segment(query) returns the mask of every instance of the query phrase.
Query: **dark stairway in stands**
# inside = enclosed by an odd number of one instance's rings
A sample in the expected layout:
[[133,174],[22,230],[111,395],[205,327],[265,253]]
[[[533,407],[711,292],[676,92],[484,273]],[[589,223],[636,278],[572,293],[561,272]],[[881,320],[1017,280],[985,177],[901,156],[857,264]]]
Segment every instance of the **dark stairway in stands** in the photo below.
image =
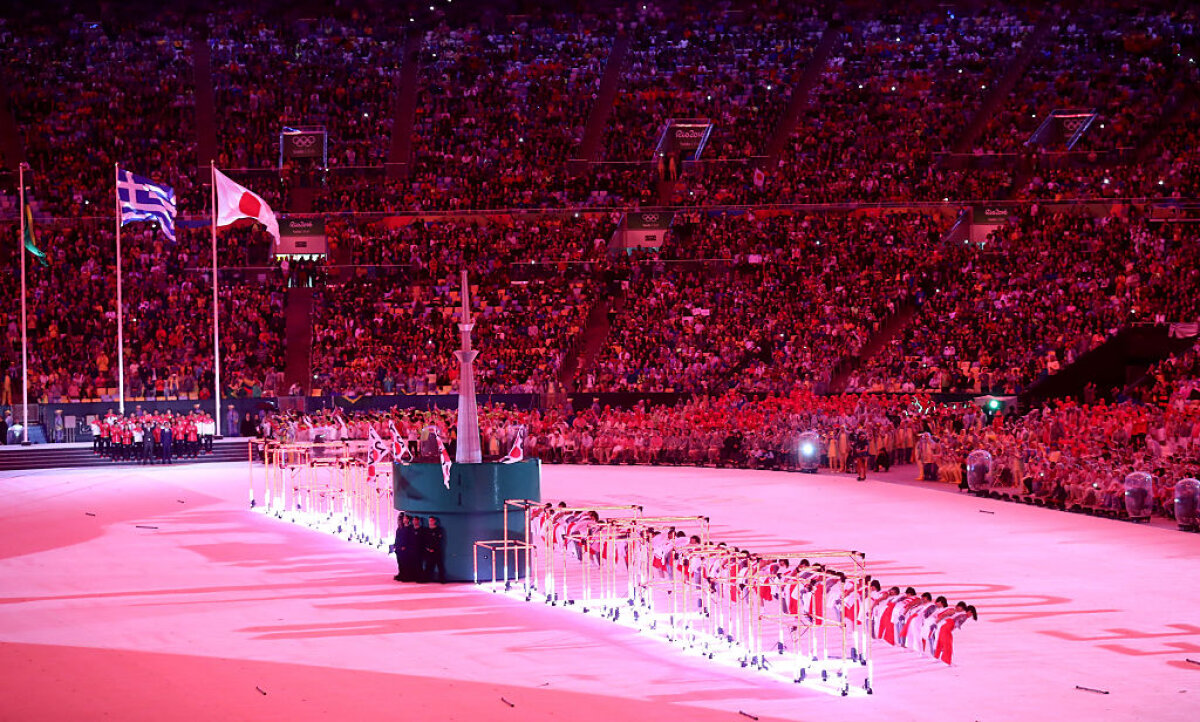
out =
[[810,102],[812,89],[823,73],[831,56],[841,45],[845,36],[844,27],[832,25],[827,28],[812,57],[803,69],[797,68],[793,72],[792,92],[789,103],[778,124],[765,150],[764,169],[774,169],[782,152],[795,128],[801,114]]
[[11,109],[8,82],[4,69],[0,67],[0,169],[16,172],[19,163],[25,161],[23,141]]
[[387,164],[387,179],[400,179],[408,177],[410,171],[412,147],[412,131],[414,123],[419,81],[419,57],[422,40],[420,33],[414,33],[405,43],[400,73],[397,75],[392,108],[393,124],[392,135]]
[[211,53],[207,35],[207,27],[202,25],[192,42],[194,71],[197,144],[197,168],[201,178],[207,179],[209,162],[217,159],[215,105],[211,63]]
[[[1173,93],[1164,105],[1163,111],[1155,122],[1148,124],[1132,155],[1132,163],[1142,164],[1152,160],[1151,156],[1156,149],[1156,142],[1162,133],[1177,123],[1185,122],[1188,116],[1200,101],[1200,94],[1194,84],[1189,82],[1190,68],[1184,66],[1178,71]],[[1190,42],[1185,43],[1180,50],[1185,57],[1195,58],[1200,52],[1200,41],[1193,36]]]
[[567,173],[576,176],[586,173],[589,163],[595,160],[618,92],[623,65],[630,46],[630,38],[624,34],[620,34],[614,40],[611,52],[607,60],[604,73],[600,82],[596,100],[589,113],[577,156],[569,160]]
[[852,375],[866,361],[873,357],[897,336],[903,333],[915,316],[918,309],[915,303],[909,303],[902,306],[894,313],[885,319],[878,330],[870,337],[857,356],[844,358],[831,378],[828,391],[835,393],[844,392]]
[[568,390],[573,389],[575,380],[590,369],[609,336],[611,319],[624,309],[625,296],[619,281],[610,282],[603,298],[598,301],[589,314],[585,327],[578,335],[572,349],[565,358],[559,374],[559,383]]
[[[811,101],[811,91],[825,69],[831,56],[840,48],[845,36],[844,28],[839,24],[827,28],[816,48],[812,57],[803,67],[793,68],[791,73],[792,93],[789,102],[764,150],[764,157],[759,161],[763,169],[769,171],[777,166],[779,157],[785,147],[802,113]],[[657,184],[657,197],[659,205],[669,205],[680,181],[662,180]],[[680,168],[681,177],[684,169]]]
[[294,287],[288,289],[286,313],[286,362],[284,388],[289,388],[298,382],[304,394],[309,394],[311,383],[311,375],[310,371],[312,338],[312,315],[314,303],[314,289],[309,287]]
[[970,153],[976,141],[985,129],[989,121],[996,112],[1007,100],[1011,92],[1023,76],[1046,40],[1060,22],[1066,22],[1070,12],[1063,8],[1062,14],[1052,11],[1045,12],[1025,42],[1024,48],[1014,57],[996,61],[1008,64],[1008,69],[995,86],[989,90],[971,121],[956,140],[951,149],[954,154]]
[[[1047,39],[1070,14],[1070,8],[1063,8],[1058,12],[1044,12],[1019,53],[1012,57],[997,60],[1008,68],[994,87],[990,89],[970,122],[951,147],[951,153],[941,160],[945,168],[963,169],[970,161],[967,156],[995,113],[1007,102],[1010,94],[1023,77]],[[1012,198],[1028,181],[1033,169],[1028,163],[1018,162],[1022,156],[1018,155],[1007,163],[1012,173],[1008,189],[999,191],[1001,198]]]
[[1196,338],[1172,338],[1168,324],[1143,324],[1124,328],[1098,347],[1084,354],[1058,372],[1033,383],[1020,396],[1025,405],[1038,404],[1053,398],[1082,398],[1086,385],[1090,383],[1096,384],[1099,396],[1106,396],[1111,389],[1123,388],[1138,380],[1151,365],[1195,344]]
[[[299,384],[304,394],[309,393],[311,381],[310,364],[312,332],[312,316],[315,289],[311,287],[289,287],[285,309],[285,342],[286,362],[284,388],[288,389],[295,383]],[[293,213],[311,213],[315,188],[307,185],[297,185],[288,195],[288,212]]]
[[[830,380],[828,391],[836,393],[844,393],[854,372],[887,347],[889,343],[905,332],[909,325],[913,323],[921,309],[918,300],[909,300],[883,321],[856,356],[842,357]],[[941,239],[941,246],[958,245],[968,237],[970,212],[965,210]],[[934,275],[922,283],[925,296],[936,292],[944,285],[944,280],[956,274],[956,270],[944,255]],[[920,319],[919,322],[926,323],[928,319]]]
[[[285,307],[285,342],[286,362],[284,388],[288,389],[295,383],[299,384],[304,394],[309,393],[311,381],[310,367],[312,328],[312,315],[315,289],[311,287],[289,287]],[[311,213],[316,189],[311,184],[298,183],[287,195],[288,213]]]

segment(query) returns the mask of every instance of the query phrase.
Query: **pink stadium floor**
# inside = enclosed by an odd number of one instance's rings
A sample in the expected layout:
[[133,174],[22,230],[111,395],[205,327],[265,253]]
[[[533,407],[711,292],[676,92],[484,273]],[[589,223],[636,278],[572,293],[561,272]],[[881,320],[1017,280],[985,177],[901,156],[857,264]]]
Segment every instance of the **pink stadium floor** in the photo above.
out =
[[0,719],[165,719],[622,720],[749,720],[868,720],[1200,719],[1200,663],[1200,622],[1200,536],[978,499],[934,489],[842,477],[718,470],[545,466],[543,497],[591,503],[643,503],[649,513],[711,515],[714,537],[753,548],[851,548],[867,552],[871,570],[887,584],[909,585],[977,604],[982,617],[955,635],[955,666],[948,667],[905,651],[877,648],[874,696],[840,698],[684,654],[625,627],[575,613],[494,595],[468,585],[420,586],[393,582],[394,562],[376,551],[265,517],[246,509],[246,465],[215,464],[173,468],[8,472],[0,482]]

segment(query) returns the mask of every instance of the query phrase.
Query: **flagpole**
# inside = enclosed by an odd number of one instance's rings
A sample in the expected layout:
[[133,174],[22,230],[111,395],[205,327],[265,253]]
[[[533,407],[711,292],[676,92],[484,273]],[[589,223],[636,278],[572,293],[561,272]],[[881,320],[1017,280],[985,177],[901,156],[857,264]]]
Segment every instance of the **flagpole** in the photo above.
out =
[[22,446],[30,445],[28,434],[29,425],[28,416],[28,374],[27,341],[26,274],[26,251],[25,247],[26,227],[26,209],[24,175],[27,164],[23,162],[19,164],[19,191],[20,225],[19,248],[21,276],[21,333],[22,355],[22,389],[23,413]]
[[212,218],[211,222],[212,240],[212,275],[213,297],[214,363],[215,437],[221,439],[221,393],[220,370],[219,331],[218,280],[217,251],[217,189],[215,175],[215,162],[210,158],[210,175],[212,195]]
[[119,189],[120,175],[119,163],[114,163],[115,173],[115,183],[114,188],[116,219],[116,271],[117,315],[118,373],[119,413],[123,416],[125,412],[125,393],[123,343],[123,307],[122,284],[121,222],[121,210]]

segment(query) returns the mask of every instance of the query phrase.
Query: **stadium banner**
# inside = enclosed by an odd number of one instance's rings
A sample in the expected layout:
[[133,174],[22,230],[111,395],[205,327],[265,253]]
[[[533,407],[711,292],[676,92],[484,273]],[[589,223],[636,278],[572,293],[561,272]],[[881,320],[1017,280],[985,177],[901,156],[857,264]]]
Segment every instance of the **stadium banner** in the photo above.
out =
[[996,225],[1001,225],[1007,222],[1009,214],[1008,208],[991,206],[973,206],[973,224]]
[[674,218],[674,211],[649,211],[647,212],[631,212],[626,215],[626,229],[631,230],[666,230],[672,226]]
[[674,211],[644,211],[627,213],[621,228],[618,232],[617,248],[630,252],[637,250],[657,250],[664,244],[674,219]]
[[1066,150],[1072,150],[1088,131],[1098,117],[1093,108],[1085,109],[1054,109],[1025,143],[1028,145],[1048,148],[1065,147]]
[[327,253],[327,243],[325,229],[325,219],[320,216],[291,216],[281,218],[279,222],[281,235],[279,244],[274,248],[275,255],[323,255]]
[[1009,214],[1008,209],[1001,206],[974,206],[972,213],[972,222],[970,226],[970,242],[978,244],[986,242],[988,236],[1003,225],[1007,223]]
[[285,158],[323,158],[325,153],[325,133],[321,131],[295,131],[281,133],[282,153]]
[[690,161],[699,160],[714,126],[708,119],[698,118],[670,119],[664,127],[654,153],[658,158],[667,155],[677,156],[681,160]]
[[671,130],[675,148],[684,153],[690,155],[699,149],[707,134],[711,124],[681,124],[672,126]]

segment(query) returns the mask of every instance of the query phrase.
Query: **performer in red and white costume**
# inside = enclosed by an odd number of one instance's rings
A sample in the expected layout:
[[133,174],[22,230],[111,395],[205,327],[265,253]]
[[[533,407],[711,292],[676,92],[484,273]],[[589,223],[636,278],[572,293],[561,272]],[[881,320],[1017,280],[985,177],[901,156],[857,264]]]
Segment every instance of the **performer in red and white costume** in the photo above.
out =
[[934,647],[934,656],[948,665],[952,663],[953,647],[953,633],[967,621],[977,619],[977,613],[974,607],[959,601],[955,609],[955,613],[941,620],[936,627],[936,641]]

